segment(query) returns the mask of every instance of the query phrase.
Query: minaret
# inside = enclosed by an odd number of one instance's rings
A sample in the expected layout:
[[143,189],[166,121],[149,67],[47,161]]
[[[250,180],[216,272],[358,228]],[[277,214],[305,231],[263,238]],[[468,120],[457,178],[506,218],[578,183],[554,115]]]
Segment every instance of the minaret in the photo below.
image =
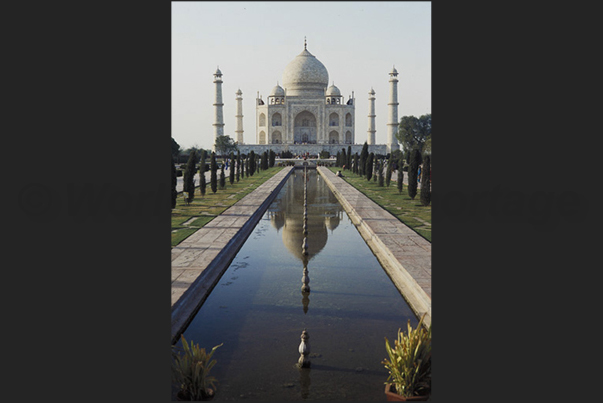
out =
[[237,97],[236,98],[236,131],[235,129],[236,137],[236,142],[240,145],[244,144],[243,141],[243,124],[242,101],[242,93],[240,89],[236,93]]
[[389,117],[387,139],[387,152],[389,153],[400,148],[396,136],[399,124],[398,119],[398,108],[397,85],[398,81],[397,77],[398,73],[394,66],[392,70],[389,74],[390,76],[390,102],[388,103],[389,109]]
[[376,132],[375,125],[375,92],[372,87],[369,93],[369,100],[368,129],[367,144],[372,145],[376,144],[375,139],[375,130]]
[[214,104],[215,110],[215,121],[213,125],[214,127],[214,140],[219,136],[224,135],[223,111],[222,92],[222,74],[218,67],[214,75],[214,81],[212,81],[216,84],[215,91],[215,100]]

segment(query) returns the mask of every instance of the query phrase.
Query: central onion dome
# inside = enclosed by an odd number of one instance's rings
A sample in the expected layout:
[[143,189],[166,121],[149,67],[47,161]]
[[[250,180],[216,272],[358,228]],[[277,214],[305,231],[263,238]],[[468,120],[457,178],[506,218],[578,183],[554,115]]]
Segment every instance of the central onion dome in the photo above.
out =
[[287,96],[301,96],[324,97],[324,91],[328,84],[328,73],[326,67],[305,48],[301,53],[294,58],[286,67],[283,73],[283,84],[287,91]]

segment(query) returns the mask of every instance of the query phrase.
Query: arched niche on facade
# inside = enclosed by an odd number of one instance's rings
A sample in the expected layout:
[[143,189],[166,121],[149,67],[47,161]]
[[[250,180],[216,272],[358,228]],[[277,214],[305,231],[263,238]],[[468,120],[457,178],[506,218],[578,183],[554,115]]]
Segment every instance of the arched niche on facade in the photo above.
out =
[[331,113],[329,117],[329,126],[339,126],[339,115],[336,113]]
[[339,135],[337,131],[331,131],[329,134],[329,143],[331,144],[335,144],[339,143]]
[[261,131],[259,134],[259,144],[266,144],[266,135],[264,131]]
[[347,113],[345,117],[345,125],[348,126],[352,126],[352,117],[350,113]]
[[282,124],[282,119],[281,114],[277,112],[272,115],[272,126],[281,126]]
[[274,131],[272,134],[272,143],[275,144],[282,144],[282,135],[280,131]]
[[294,142],[298,144],[300,143],[315,144],[317,139],[317,127],[316,118],[311,112],[307,111],[302,111],[295,117],[294,122]]
[[348,144],[352,144],[352,135],[350,131],[347,131],[345,134],[345,143]]
[[259,117],[259,126],[266,126],[266,115],[263,113],[261,113]]

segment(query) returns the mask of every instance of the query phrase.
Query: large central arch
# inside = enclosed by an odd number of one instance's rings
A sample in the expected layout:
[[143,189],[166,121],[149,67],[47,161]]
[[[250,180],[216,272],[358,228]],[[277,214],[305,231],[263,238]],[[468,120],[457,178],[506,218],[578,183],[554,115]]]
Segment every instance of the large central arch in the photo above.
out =
[[315,116],[310,112],[306,110],[301,112],[295,117],[294,122],[294,142],[299,144],[300,143],[317,144],[317,121]]

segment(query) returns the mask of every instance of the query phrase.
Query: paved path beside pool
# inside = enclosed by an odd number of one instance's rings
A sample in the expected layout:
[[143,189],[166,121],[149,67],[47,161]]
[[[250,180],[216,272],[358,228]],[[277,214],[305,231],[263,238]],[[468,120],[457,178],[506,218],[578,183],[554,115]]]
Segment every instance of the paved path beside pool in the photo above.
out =
[[343,179],[338,177],[326,167],[317,167],[318,171],[336,196],[367,243],[398,289],[418,316],[426,312],[425,325],[431,324],[431,243],[426,240],[404,224],[397,218],[374,202]]
[[172,343],[176,340],[188,324],[198,308],[205,300],[249,235],[253,230],[286,181],[294,167],[285,167],[257,188],[172,249]]

